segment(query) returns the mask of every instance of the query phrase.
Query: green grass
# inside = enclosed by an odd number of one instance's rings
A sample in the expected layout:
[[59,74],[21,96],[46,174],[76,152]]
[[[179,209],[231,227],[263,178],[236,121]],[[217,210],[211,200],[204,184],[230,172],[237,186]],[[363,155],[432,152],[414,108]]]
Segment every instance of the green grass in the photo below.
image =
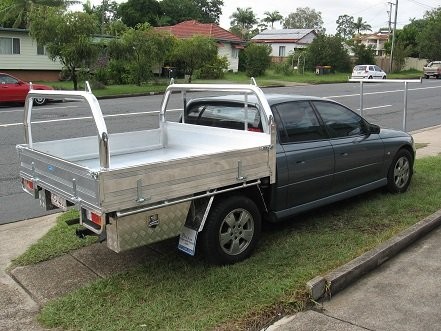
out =
[[103,280],[99,280],[52,302],[44,306],[38,318],[44,326],[83,330],[156,330],[259,329],[279,313],[287,313],[303,309],[308,302],[304,287],[306,281],[345,263],[390,238],[399,232],[441,208],[441,157],[429,157],[416,161],[414,178],[407,193],[398,195],[388,194],[379,190],[295,217],[295,221],[287,222],[266,226],[257,250],[251,258],[234,266],[216,267],[206,265],[203,260],[190,258],[173,251],[166,255],[153,258],[146,264],[136,269]]
[[71,251],[91,244],[96,241],[96,237],[87,237],[87,239],[79,239],[75,234],[75,230],[80,226],[76,225],[68,226],[65,222],[79,217],[77,210],[71,210],[58,217],[57,221],[55,226],[49,230],[47,234],[30,247],[26,252],[14,260],[13,260],[11,265],[12,267],[33,264],[59,256]]

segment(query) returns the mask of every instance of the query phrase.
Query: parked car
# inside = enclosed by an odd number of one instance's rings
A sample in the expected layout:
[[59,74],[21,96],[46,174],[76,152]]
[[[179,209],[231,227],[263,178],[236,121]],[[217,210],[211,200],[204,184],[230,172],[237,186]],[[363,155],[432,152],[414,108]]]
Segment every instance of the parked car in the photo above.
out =
[[[30,84],[19,79],[11,75],[4,73],[0,73],[0,103],[13,102],[17,102],[24,103],[27,95],[30,89]],[[40,84],[32,84],[32,88],[35,90],[53,90],[52,87]],[[44,98],[35,98],[33,101],[35,105],[41,105],[45,104],[47,100]]]
[[425,78],[428,79],[432,76],[438,79],[439,78],[441,77],[441,61],[435,61],[428,63],[423,69],[423,73]]
[[[32,107],[25,108],[25,144],[17,145],[22,185],[23,189],[37,199],[46,210],[74,207],[80,211],[78,236],[99,235],[101,240],[107,240],[107,246],[117,252],[149,244],[179,235],[178,249],[193,256],[199,249],[209,262],[219,264],[237,263],[251,255],[259,240],[262,219],[274,222],[294,217],[299,213],[382,187],[394,193],[406,192],[412,177],[415,149],[413,138],[405,132],[382,128],[368,122],[348,108],[336,102],[321,98],[291,95],[267,94],[253,84],[171,84],[167,89],[160,107],[159,126],[154,129],[108,134],[98,101],[90,93],[54,91],[52,95],[58,99],[71,98],[84,99],[88,104],[99,132],[93,136],[41,142],[32,140],[31,119]],[[168,110],[183,109],[180,123],[167,120]],[[180,101],[180,106],[176,101],[168,103],[173,95]],[[205,98],[201,92],[219,95]],[[35,91],[32,95],[37,96],[43,92]]]
[[358,65],[353,68],[353,70],[351,78],[356,79],[386,79],[387,77],[386,73],[378,66],[376,65]]

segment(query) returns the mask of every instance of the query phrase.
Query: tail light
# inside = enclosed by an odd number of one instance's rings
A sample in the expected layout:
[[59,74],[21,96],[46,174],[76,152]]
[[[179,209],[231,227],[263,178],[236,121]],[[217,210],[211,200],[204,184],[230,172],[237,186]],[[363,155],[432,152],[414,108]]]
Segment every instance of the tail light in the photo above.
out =
[[87,210],[85,210],[86,218],[89,222],[90,221],[95,224],[101,227],[102,223],[102,216],[94,212]]
[[259,128],[248,127],[248,131],[255,132],[263,132],[263,130]]
[[22,178],[21,180],[23,189],[30,193],[34,191],[34,185],[33,181],[26,179]]

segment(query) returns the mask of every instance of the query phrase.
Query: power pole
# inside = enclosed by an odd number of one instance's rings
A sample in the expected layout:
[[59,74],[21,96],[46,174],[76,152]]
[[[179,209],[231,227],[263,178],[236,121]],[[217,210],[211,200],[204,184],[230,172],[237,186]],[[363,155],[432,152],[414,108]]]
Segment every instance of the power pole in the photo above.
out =
[[388,37],[390,41],[391,33],[391,24],[392,6],[395,5],[391,2],[388,2],[388,3],[390,7],[389,11],[387,11],[388,15]]
[[396,0],[395,7],[395,12],[394,25],[392,37],[392,41],[390,59],[390,72],[392,72],[393,60],[393,53],[395,44],[396,32],[397,17],[398,5],[398,0]]

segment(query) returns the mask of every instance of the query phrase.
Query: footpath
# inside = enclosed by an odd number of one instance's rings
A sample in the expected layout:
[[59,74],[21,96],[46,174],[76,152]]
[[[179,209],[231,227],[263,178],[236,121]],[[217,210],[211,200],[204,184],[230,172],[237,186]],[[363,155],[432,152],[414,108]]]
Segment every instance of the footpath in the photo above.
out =
[[[314,309],[286,317],[265,329],[278,331],[299,330],[331,331],[384,330],[441,330],[441,295],[438,290],[441,286],[441,260],[439,256],[441,252],[441,228],[436,226],[441,223],[441,211],[422,221],[420,225],[411,228],[372,252],[355,260],[330,274],[338,286],[331,299],[319,302]],[[94,279],[107,276],[118,271],[122,271],[147,259],[153,254],[162,254],[167,251],[167,243],[120,254],[113,253],[103,245],[96,244],[48,261],[33,266],[19,267],[7,272],[6,270],[11,261],[22,253],[42,236],[53,226],[58,215],[56,214],[39,218],[0,226],[0,330],[31,330],[44,330],[35,320],[39,307],[49,300],[81,286]],[[417,150],[417,158],[441,154],[441,125],[412,133],[416,143],[428,145]],[[323,277],[310,281],[311,291],[319,293],[324,291]],[[112,264],[103,265],[97,262],[104,260],[112,259]],[[415,243],[402,251],[403,244],[407,244],[418,239]],[[397,257],[381,263],[399,251]],[[425,232],[431,232],[420,239]],[[368,273],[376,265],[381,265]],[[365,267],[368,260],[369,268]]]

